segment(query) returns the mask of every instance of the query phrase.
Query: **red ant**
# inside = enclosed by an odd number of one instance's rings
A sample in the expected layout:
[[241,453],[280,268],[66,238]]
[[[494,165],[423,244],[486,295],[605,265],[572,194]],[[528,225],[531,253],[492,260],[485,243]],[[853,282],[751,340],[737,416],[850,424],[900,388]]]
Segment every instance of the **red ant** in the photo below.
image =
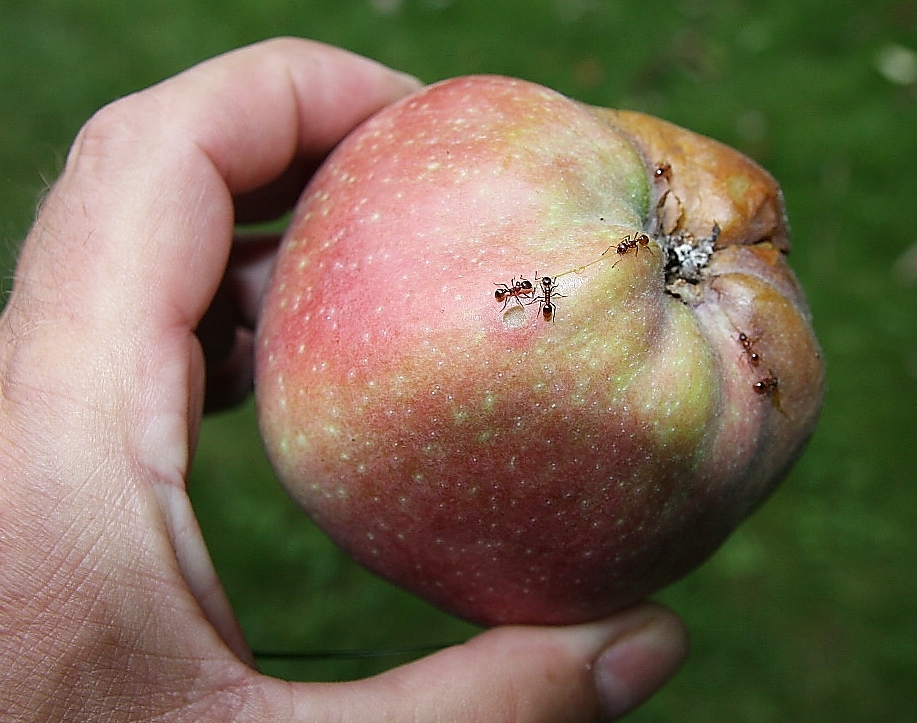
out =
[[760,364],[762,357],[754,348],[756,341],[748,337],[744,332],[740,332],[737,338],[739,343],[742,347],[745,355],[749,363],[753,366],[757,366]]
[[533,303],[537,300],[540,304],[540,310],[545,321],[554,321],[556,308],[552,301],[552,297],[564,297],[564,295],[557,293],[555,280],[548,276],[538,278],[536,273],[536,279],[539,284],[542,298],[534,299],[528,303]]
[[534,295],[534,286],[530,280],[521,277],[518,281],[513,277],[510,286],[504,283],[498,284],[499,288],[495,290],[495,298],[497,302],[503,302],[503,309],[505,309],[510,299],[515,299],[521,306],[520,296]]
[[762,378],[753,384],[753,389],[756,394],[769,397],[774,407],[780,412],[786,416],[782,408],[779,385],[779,380],[772,370],[769,370],[769,376]]
[[[650,253],[652,253],[648,246],[650,239],[645,233],[640,232],[628,235],[616,245],[609,246],[602,255],[603,256],[609,252],[613,248],[615,248],[616,253],[620,255],[626,254],[630,250],[634,248],[638,254],[641,246],[645,248]],[[620,258],[612,267],[616,266],[620,262]]]
[[662,162],[655,167],[653,174],[655,179],[663,179],[668,182],[671,178],[671,164],[667,162]]
[[771,376],[763,378],[753,384],[753,390],[759,395],[772,397],[779,392],[779,379],[770,371]]

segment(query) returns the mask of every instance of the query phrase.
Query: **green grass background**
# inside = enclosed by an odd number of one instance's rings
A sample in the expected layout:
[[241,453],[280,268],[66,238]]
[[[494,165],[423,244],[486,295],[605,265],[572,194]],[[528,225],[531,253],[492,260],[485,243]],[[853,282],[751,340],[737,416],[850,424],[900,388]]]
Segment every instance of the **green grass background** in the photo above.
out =
[[[662,692],[628,719],[635,721],[782,721],[917,721],[917,438],[917,55],[917,1],[844,2],[704,0],[315,0],[297,3],[278,0],[162,0],[140,3],[93,0],[0,0],[0,267],[8,269],[44,188],[59,173],[70,141],[93,109],[223,51],[280,33],[307,36],[347,47],[432,81],[452,75],[494,71],[534,80],[591,103],[645,110],[736,146],[769,168],[784,187],[796,247],[790,259],[807,290],[830,371],[824,416],[807,452],[779,492],[702,569],[658,596],[685,617],[694,637],[690,662]],[[376,579],[349,562],[288,503],[266,465],[249,407],[207,420],[190,485],[217,566],[254,647],[286,650],[391,649],[462,639],[474,630]],[[411,656],[264,662],[265,671],[296,679],[340,679],[371,674]]]

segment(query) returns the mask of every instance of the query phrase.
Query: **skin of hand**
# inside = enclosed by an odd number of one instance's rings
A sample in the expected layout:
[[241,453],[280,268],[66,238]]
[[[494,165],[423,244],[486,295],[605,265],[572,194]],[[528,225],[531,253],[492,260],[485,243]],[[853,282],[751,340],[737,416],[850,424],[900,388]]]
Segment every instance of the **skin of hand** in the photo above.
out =
[[206,397],[217,407],[246,395],[251,383],[251,331],[275,246],[270,239],[234,243],[234,224],[274,217],[292,205],[309,174],[336,143],[369,114],[418,87],[416,81],[344,51],[305,40],[276,39],[222,56],[100,110],[78,134],[60,179],[50,189],[21,252],[13,289],[0,324],[0,707],[4,721],[504,721],[527,722],[611,720],[636,706],[673,674],[686,655],[686,633],[677,616],[650,602],[596,623],[562,628],[499,627],[421,660],[366,680],[331,684],[291,683],[259,675],[209,559],[186,493],[186,476]]

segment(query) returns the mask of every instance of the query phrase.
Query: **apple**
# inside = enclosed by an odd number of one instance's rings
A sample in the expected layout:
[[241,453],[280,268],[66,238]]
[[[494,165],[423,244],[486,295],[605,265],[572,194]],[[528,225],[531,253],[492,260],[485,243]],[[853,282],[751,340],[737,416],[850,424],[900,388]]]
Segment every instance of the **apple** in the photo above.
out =
[[644,114],[590,107],[531,82],[494,76],[447,79],[390,106],[365,122],[335,149],[306,188],[276,262],[257,334],[256,395],[260,429],[272,464],[289,492],[325,532],[361,564],[458,616],[483,624],[562,624],[595,619],[643,598],[696,568],[767,497],[800,454],[816,423],[824,391],[824,366],[802,291],[785,259],[790,249],[781,193],[774,179],[740,152]]

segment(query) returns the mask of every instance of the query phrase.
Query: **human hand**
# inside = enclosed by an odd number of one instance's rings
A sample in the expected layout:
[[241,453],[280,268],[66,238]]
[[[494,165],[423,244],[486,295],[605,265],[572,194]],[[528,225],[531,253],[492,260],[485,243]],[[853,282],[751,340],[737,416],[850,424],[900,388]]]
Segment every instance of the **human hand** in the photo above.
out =
[[374,678],[340,685],[288,683],[258,674],[209,559],[185,490],[187,470],[203,408],[205,368],[210,371],[206,395],[218,405],[239,397],[250,384],[251,331],[272,254],[270,242],[232,246],[234,223],[269,218],[293,203],[309,173],[342,137],[368,115],[417,86],[414,82],[369,61],[317,43],[289,39],[268,42],[221,57],[101,110],[82,130],[24,245],[0,333],[0,708],[14,720],[325,721],[585,721],[619,716],[645,698],[674,673],[686,651],[685,632],[675,615],[649,603],[596,623],[563,628],[503,627]]

